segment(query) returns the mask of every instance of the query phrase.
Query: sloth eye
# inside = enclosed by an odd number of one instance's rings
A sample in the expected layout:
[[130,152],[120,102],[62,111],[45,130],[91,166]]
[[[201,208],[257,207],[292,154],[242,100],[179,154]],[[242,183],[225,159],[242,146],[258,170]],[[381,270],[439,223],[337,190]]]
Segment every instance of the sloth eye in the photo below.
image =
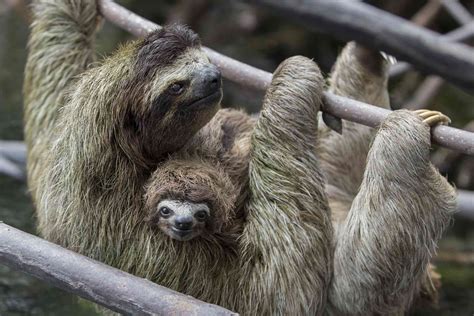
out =
[[172,211],[167,207],[161,207],[159,210],[160,214],[163,218],[167,218],[171,215]]
[[168,89],[169,93],[175,95],[181,95],[184,90],[184,84],[182,83],[173,83]]
[[202,221],[206,220],[208,216],[207,212],[202,210],[197,212],[196,211],[195,217],[197,220]]

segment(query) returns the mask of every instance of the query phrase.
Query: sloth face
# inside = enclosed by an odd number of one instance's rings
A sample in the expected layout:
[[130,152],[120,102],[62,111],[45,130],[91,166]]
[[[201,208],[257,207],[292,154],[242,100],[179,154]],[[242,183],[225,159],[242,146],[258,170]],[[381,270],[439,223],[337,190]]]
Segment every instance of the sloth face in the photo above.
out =
[[208,57],[201,49],[198,36],[188,29],[182,26],[169,26],[151,34],[136,46],[135,52],[136,56],[131,78],[125,85],[126,94],[127,108],[125,115],[123,127],[127,131],[130,147],[137,151],[148,161],[155,162],[168,153],[177,151],[211,119],[219,109],[222,96],[221,79],[221,74],[217,67],[211,63]]
[[185,201],[166,199],[159,203],[151,217],[152,224],[157,226],[165,234],[174,239],[181,241],[187,241],[199,236],[205,231],[210,218],[210,209],[206,203],[194,203]]
[[182,158],[179,153],[174,156],[170,156],[169,160],[159,165],[148,181],[144,188],[144,221],[154,232],[159,230],[174,239],[183,241],[192,239],[199,236],[201,240],[219,238],[226,229],[233,226],[232,221],[236,218],[235,207],[240,189],[234,185],[229,176],[220,164],[212,160],[204,160],[199,157],[191,157],[185,154]]
[[138,116],[137,135],[144,145],[144,153],[153,159],[156,153],[171,152],[178,150],[195,134],[206,124],[208,123],[219,109],[222,96],[221,79],[221,74],[217,67],[210,63],[206,56],[200,50],[192,49],[182,55],[175,63],[157,72],[156,78],[152,83],[150,100],[144,106],[143,114]]

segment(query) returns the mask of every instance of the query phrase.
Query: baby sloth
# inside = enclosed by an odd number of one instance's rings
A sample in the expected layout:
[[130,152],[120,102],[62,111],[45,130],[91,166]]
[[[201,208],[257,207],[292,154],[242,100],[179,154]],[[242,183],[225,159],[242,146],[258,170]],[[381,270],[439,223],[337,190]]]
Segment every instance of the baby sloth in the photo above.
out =
[[183,149],[170,156],[168,160],[162,163],[151,176],[145,187],[145,201],[148,212],[147,220],[153,228],[157,228],[173,239],[181,241],[187,241],[197,237],[225,244],[235,244],[236,238],[242,231],[243,221],[248,192],[248,175],[250,139],[254,128],[256,119],[241,111],[234,109],[222,109],[186,144]]
[[241,227],[243,215],[237,213],[235,206],[238,197],[239,187],[231,179],[221,166],[197,159],[191,160],[178,158],[169,160],[157,169],[146,186],[145,200],[149,215],[147,219],[152,226],[157,228],[173,239],[181,241],[188,241],[197,237],[208,239],[214,238],[234,240]]

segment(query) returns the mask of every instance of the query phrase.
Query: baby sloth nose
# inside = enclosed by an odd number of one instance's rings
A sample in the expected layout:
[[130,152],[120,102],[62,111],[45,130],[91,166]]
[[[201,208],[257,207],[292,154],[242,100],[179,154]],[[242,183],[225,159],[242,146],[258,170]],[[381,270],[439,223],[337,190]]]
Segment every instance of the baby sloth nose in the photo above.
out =
[[188,230],[192,228],[193,222],[193,218],[190,216],[179,216],[181,217],[177,217],[175,221],[175,226],[179,229],[184,230]]
[[205,90],[205,94],[210,94],[220,89],[221,85],[221,74],[217,67],[213,66],[208,68],[204,71],[202,75],[203,85],[203,89]]

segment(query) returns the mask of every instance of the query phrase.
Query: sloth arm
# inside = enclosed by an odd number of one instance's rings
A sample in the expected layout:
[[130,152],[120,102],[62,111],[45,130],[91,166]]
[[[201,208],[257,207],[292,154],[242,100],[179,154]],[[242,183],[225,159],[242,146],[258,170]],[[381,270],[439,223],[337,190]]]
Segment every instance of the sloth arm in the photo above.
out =
[[25,74],[24,93],[27,119],[35,115],[43,126],[33,126],[28,122],[27,127],[34,127],[42,129],[53,125],[56,116],[66,90],[72,79],[84,71],[94,59],[94,54],[92,45],[94,32],[96,28],[99,14],[97,10],[97,5],[95,1],[77,0],[35,0],[33,4],[34,20],[32,24],[31,34],[28,46],[29,51]]
[[47,154],[48,146],[51,140],[51,132],[54,127],[67,87],[74,78],[85,70],[88,65],[94,60],[94,53],[92,47],[94,31],[97,25],[99,15],[96,2],[88,0],[35,0],[32,7],[33,19],[30,38],[28,46],[29,50],[25,72],[24,88],[25,136],[28,147],[29,185],[33,190],[33,198],[35,183],[41,170],[41,155]]
[[[321,164],[328,182],[327,192],[335,222],[341,222],[346,216],[352,202],[359,189],[365,167],[367,154],[375,133],[374,129],[359,124],[344,120],[342,135],[331,130],[322,123],[320,127],[320,146]],[[338,57],[331,75],[329,92],[385,108],[389,108],[389,97],[387,92],[388,70],[388,63],[379,52],[366,49],[354,42],[349,42]]]
[[[366,168],[367,154],[377,130],[350,122],[344,121],[343,135],[338,134],[323,126],[321,130],[321,153],[322,167],[328,179],[327,191],[333,217],[333,221],[336,231],[336,243],[345,228],[341,229],[355,197],[359,190]],[[387,90],[388,72],[388,64],[379,52],[368,50],[353,42],[348,44],[340,55],[333,70],[330,90],[334,93],[385,108],[389,108],[389,99]],[[433,267],[428,264],[428,273],[425,274],[421,290],[422,296],[430,301],[437,301],[437,295],[434,283],[439,277],[433,271]],[[402,222],[393,222],[387,223],[373,219],[372,225],[381,226],[380,233],[389,232],[397,234],[392,228]],[[336,263],[347,260],[341,251],[335,259]],[[397,161],[388,160],[384,165],[388,166],[397,166]],[[377,240],[365,240],[366,244],[372,242],[375,248]],[[403,133],[394,131],[401,138]],[[419,228],[416,226],[410,227],[415,230]],[[352,276],[357,278],[358,271]],[[376,293],[378,288],[372,288]],[[409,295],[404,298],[408,299]]]
[[248,204],[248,213],[241,241],[242,264],[241,289],[245,295],[250,295],[245,311],[253,314],[290,315],[321,314],[325,304],[332,268],[332,252],[330,246],[333,232],[331,227],[329,210],[324,190],[324,182],[316,154],[317,128],[317,114],[320,107],[323,88],[323,78],[316,64],[307,58],[298,56],[285,60],[275,72],[271,85],[267,91],[264,101],[263,109],[257,121],[252,138],[249,171],[250,198]]
[[432,165],[429,161],[430,139],[430,128],[415,113],[401,109],[390,114],[380,127],[368,154],[367,164],[359,192],[355,198],[347,218],[337,233],[334,263],[334,274],[329,296],[331,305],[338,314],[391,314],[401,310],[406,310],[419,290],[429,262],[436,248],[436,244],[449,222],[450,216],[455,208],[455,194],[453,189]]

